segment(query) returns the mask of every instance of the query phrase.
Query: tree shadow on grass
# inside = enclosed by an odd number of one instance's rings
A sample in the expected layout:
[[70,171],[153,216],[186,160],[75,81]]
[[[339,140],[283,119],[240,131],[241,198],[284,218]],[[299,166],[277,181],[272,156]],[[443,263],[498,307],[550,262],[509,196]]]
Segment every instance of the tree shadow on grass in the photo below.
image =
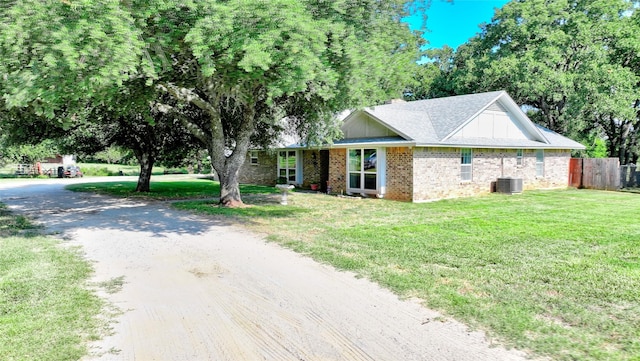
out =
[[179,209],[192,211],[201,214],[226,217],[242,223],[250,222],[255,218],[290,218],[302,214],[310,212],[310,210],[292,205],[285,206],[280,204],[281,195],[277,194],[252,194],[241,197],[245,203],[245,207],[232,208],[222,207],[217,204],[217,200],[202,200],[180,201],[173,202],[173,207]]
[[126,232],[125,237],[134,237],[137,232],[151,233],[155,236],[164,237],[169,233],[198,235],[208,232],[212,226],[230,226],[232,222],[223,218],[215,219],[210,219],[172,208],[169,203],[155,200],[118,198],[92,193],[78,193],[65,190],[59,185],[35,185],[31,186],[11,188],[2,191],[0,198],[9,208],[17,214],[21,214],[46,227],[46,232],[63,236],[76,229],[120,230]]
[[[4,201],[11,209],[46,227],[46,232],[64,236],[75,229],[117,230],[126,232],[126,237],[135,237],[136,233],[144,232],[160,237],[165,237],[170,233],[195,235],[207,233],[213,226],[220,227],[252,223],[252,219],[263,218],[278,218],[293,217],[308,210],[293,206],[283,206],[279,204],[280,194],[243,194],[243,198],[249,206],[244,208],[226,208],[217,206],[217,199],[176,202],[176,206],[170,202],[144,198],[121,198],[88,192],[73,192],[63,189],[61,184],[40,184],[4,189],[0,194],[0,201]],[[182,203],[187,204],[196,203],[197,207],[186,207],[177,206]],[[252,190],[256,192],[266,187],[258,187]]]

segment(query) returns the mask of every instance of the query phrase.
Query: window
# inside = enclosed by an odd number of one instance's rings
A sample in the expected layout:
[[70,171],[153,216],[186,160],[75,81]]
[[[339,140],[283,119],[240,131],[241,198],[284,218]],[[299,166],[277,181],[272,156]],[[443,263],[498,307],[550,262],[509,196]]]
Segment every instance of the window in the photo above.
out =
[[536,176],[539,177],[543,177],[544,175],[544,150],[540,149],[536,151]]
[[461,181],[472,181],[472,150],[467,148],[463,148],[465,149],[461,149]]
[[296,175],[297,165],[297,156],[296,151],[280,151],[278,154],[278,177],[282,177],[286,178],[288,183],[296,183],[297,181]]
[[255,165],[259,164],[258,163],[258,151],[250,151],[250,164]]
[[523,150],[521,149],[517,149],[516,158],[516,163],[517,167],[521,167],[523,164]]
[[348,169],[349,175],[348,184],[348,188],[352,189],[369,190],[376,191],[378,182],[377,167],[378,164],[377,149],[350,149],[348,153]]

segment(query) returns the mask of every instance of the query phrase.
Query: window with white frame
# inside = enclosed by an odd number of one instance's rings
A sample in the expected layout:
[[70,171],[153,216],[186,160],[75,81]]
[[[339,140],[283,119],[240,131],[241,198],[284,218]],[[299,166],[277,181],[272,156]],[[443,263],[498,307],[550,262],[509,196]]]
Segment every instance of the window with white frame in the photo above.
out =
[[519,168],[520,167],[523,165],[523,149],[517,149],[516,154],[516,164]]
[[278,154],[278,177],[285,178],[288,183],[297,183],[297,151],[279,151]]
[[467,148],[463,148],[461,151],[461,181],[472,181],[472,149]]
[[348,183],[348,188],[355,190],[374,191],[377,189],[378,181],[378,176],[377,172],[378,166],[378,158],[377,149],[349,149],[348,154],[348,172],[349,176]]
[[536,152],[536,176],[539,177],[543,177],[544,175],[544,150],[539,148]]
[[255,165],[259,164],[258,151],[250,151],[250,164]]

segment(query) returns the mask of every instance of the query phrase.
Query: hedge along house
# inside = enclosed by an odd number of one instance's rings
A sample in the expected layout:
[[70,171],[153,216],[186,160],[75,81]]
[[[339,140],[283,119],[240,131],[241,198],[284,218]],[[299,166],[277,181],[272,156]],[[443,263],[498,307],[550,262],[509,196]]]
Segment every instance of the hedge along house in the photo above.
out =
[[490,92],[408,102],[400,101],[354,111],[345,118],[342,128],[345,137],[320,150],[293,146],[283,148],[270,155],[260,152],[251,152],[242,170],[243,180],[249,183],[271,184],[279,176],[286,177],[290,183],[303,186],[316,181],[328,184],[332,193],[358,194],[381,197],[397,200],[419,202],[489,193],[498,178],[521,178],[525,189],[568,187],[569,162],[572,149],[585,149],[583,145],[533,123],[505,91]]

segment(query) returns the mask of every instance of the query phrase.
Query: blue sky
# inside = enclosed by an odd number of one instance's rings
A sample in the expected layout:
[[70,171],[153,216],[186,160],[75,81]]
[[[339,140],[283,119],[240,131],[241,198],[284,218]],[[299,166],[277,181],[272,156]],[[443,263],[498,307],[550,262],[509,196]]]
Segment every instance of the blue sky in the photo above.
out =
[[[431,5],[427,11],[427,27],[429,31],[423,35],[429,42],[426,48],[440,48],[445,44],[455,49],[466,41],[480,31],[479,25],[482,23],[488,23],[493,16],[495,8],[500,8],[509,1],[507,0],[453,0],[453,2],[446,2],[442,0],[432,0]],[[422,19],[416,16],[408,19],[413,28],[419,27]]]

